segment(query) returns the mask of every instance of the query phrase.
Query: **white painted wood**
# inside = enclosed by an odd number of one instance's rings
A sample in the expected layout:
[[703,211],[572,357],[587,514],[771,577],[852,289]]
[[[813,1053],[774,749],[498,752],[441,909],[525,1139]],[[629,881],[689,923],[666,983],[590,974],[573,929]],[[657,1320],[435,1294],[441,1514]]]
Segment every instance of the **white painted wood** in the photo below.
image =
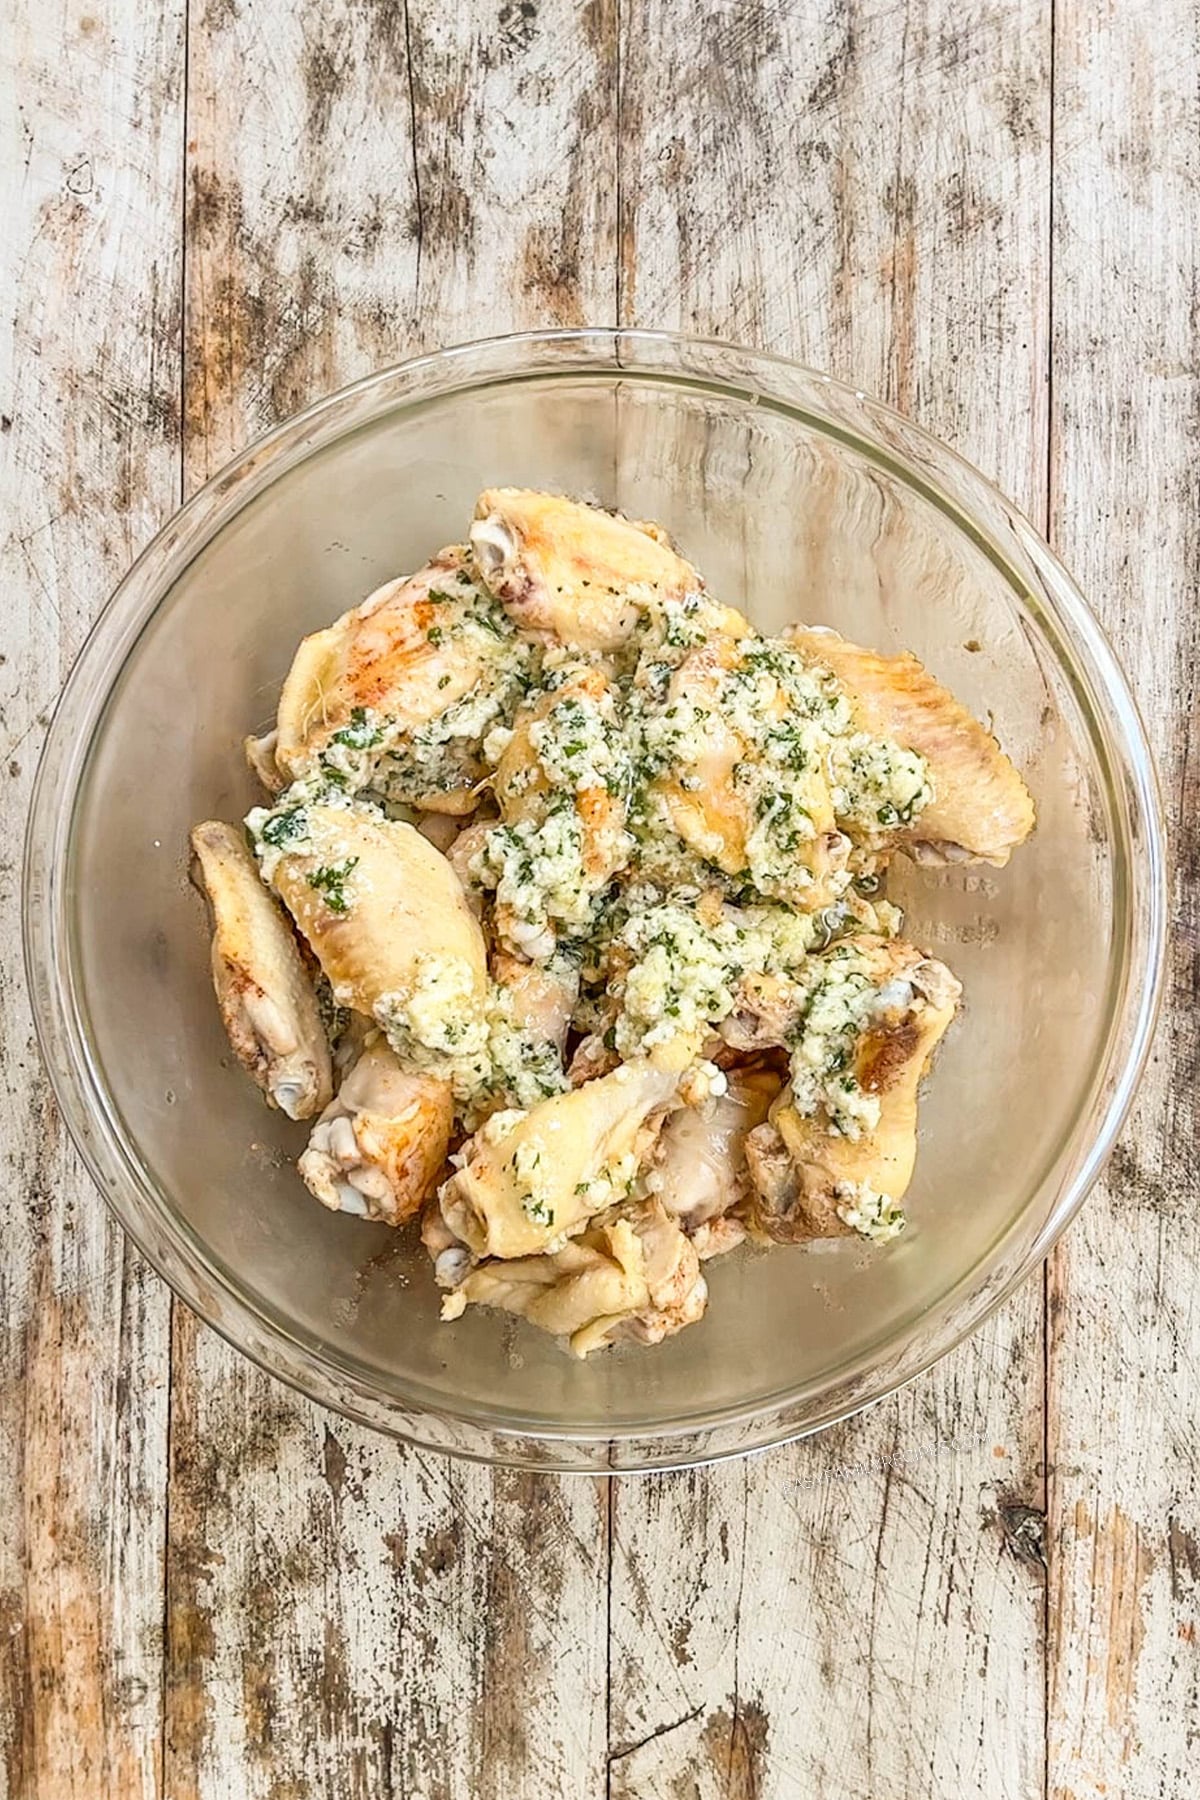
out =
[[0,41],[0,485],[0,1010],[3,1182],[0,1270],[0,1795],[9,1800],[64,1800],[110,1794],[145,1800],[159,1791],[162,1577],[166,1457],[168,1297],[112,1225],[64,1136],[38,1059],[20,965],[18,886],[24,818],[43,730],[64,675],[94,615],[131,556],[178,504],[182,8],[167,0],[149,12],[124,0],[102,0],[47,17],[35,8],[8,8]]
[[[654,1478],[642,1507],[617,1502],[614,1595],[630,1595],[616,1614],[620,1659],[615,1665],[614,1692],[628,1690],[631,1639],[650,1678],[648,1705],[614,1741],[614,1796],[784,1796],[826,1794],[863,1800],[891,1794],[1040,1794],[1041,1734],[1029,1725],[1029,1688],[1040,1685],[1040,1656],[1025,1619],[1036,1610],[1041,1571],[1036,1565],[1015,1569],[999,1504],[1007,1479],[978,1423],[955,1422],[931,1409],[913,1422],[885,1407],[884,1430],[837,1432],[820,1445],[766,1456],[709,1475]],[[668,1574],[649,1561],[672,1526],[687,1534]]]
[[605,1563],[602,1553],[607,1498],[602,1484],[482,1470],[394,1446],[298,1400],[185,1316],[178,1321],[171,1507],[167,1792],[172,1798],[320,1793],[358,1800],[381,1796],[502,1800],[513,1793],[592,1793],[603,1762]]
[[[1031,0],[949,4],[620,1],[476,0],[454,7],[191,0],[185,131],[183,11],[107,0],[52,14],[8,0],[0,52],[2,416],[5,611],[0,664],[0,901],[6,1210],[0,1239],[0,1798],[402,1796],[407,1800],[651,1800],[806,1797],[1188,1795],[1200,1706],[1195,1641],[1200,1525],[1192,1394],[1199,1248],[1194,1205],[1194,670],[1198,21],[1193,0],[1149,7],[1058,3]],[[1151,718],[1179,847],[1173,899],[1182,923],[1164,1032],[1124,1152],[1052,1264],[1047,1414],[1041,1293],[1035,1281],[975,1339],[905,1394],[817,1441],[716,1470],[603,1483],[487,1473],[395,1448],[293,1398],[176,1308],[167,1483],[167,1296],[123,1246],[64,1141],[36,1061],[18,969],[14,870],[36,746],[62,674],[110,583],[177,499],[180,448],[190,489],[258,430],[329,387],[422,345],[617,314],[629,324],[681,326],[764,343],[883,392],[970,455],[1041,523],[1050,473],[1054,536],[1117,637]]]
[[1196,1000],[1198,746],[1194,726],[1197,659],[1197,450],[1200,410],[1196,301],[1200,286],[1200,11],[1186,0],[1156,8],[1070,4],[1058,9],[1055,63],[1055,370],[1052,430],[1053,539],[1112,633],[1140,699],[1159,760],[1174,855],[1170,894],[1173,923],[1165,1017],[1132,1122],[1099,1193],[1053,1257],[1050,1276],[1049,1458],[1050,1646],[1049,1790],[1055,1800],[1191,1793],[1200,1761],[1200,1659],[1196,1644],[1200,1567],[1200,1459],[1195,1421],[1200,1320],[1195,1088],[1200,1026]]
[[[314,1793],[430,1800],[505,1800],[522,1793],[599,1795],[604,1784],[607,1493],[595,1484],[491,1473],[401,1451],[287,1394],[176,1309],[170,1506],[166,1792],[175,1800]],[[612,312],[615,283],[615,191],[611,179],[582,201],[579,173],[614,166],[611,56],[606,12],[556,1],[537,16],[488,6],[334,6],[276,1],[192,14],[189,62],[185,467],[191,488],[257,431],[333,386],[437,342]],[[541,107],[539,132],[527,131],[531,104]]]
[[[903,1395],[817,1442],[774,1453],[739,1469],[621,1484],[615,1507],[610,1737],[618,1753],[614,1794],[792,1794],[1033,1796],[1043,1791],[1043,1566],[1013,1548],[1036,1540],[1042,1502],[1042,1306],[1035,1281],[974,1341]],[[1049,317],[1049,12],[1044,6],[697,6],[692,13],[695,55],[686,68],[654,54],[671,32],[667,0],[642,0],[625,8],[622,59],[622,317],[764,344],[887,396],[972,456],[1040,519],[1045,505],[1045,396]]]

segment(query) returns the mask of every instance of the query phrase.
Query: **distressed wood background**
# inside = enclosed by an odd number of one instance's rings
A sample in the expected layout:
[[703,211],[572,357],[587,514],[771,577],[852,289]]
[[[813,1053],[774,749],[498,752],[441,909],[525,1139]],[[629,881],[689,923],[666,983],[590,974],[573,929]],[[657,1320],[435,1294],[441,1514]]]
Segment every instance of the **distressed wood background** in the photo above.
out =
[[[0,195],[0,750],[3,1084],[0,1244],[0,1800],[682,1800],[1191,1797],[1200,1765],[1200,1520],[1196,1409],[1200,1263],[1196,1120],[1200,753],[1194,728],[1200,550],[1200,4],[1191,0],[240,0],[2,0]],[[523,326],[612,320],[719,334],[792,354],[887,396],[992,473],[1058,545],[1119,645],[1154,734],[1175,837],[1174,941],[1165,1020],[1141,1099],[1107,1179],[1045,1269],[970,1343],[899,1397],[821,1439],[711,1471],[603,1483],[488,1472],[388,1445],[297,1399],[248,1366],[170,1298],[109,1221],[62,1132],[39,1067],[19,967],[16,897],[22,823],[47,712],[91,619],[131,557],[187,494],[253,434],[332,386],[422,347]]]

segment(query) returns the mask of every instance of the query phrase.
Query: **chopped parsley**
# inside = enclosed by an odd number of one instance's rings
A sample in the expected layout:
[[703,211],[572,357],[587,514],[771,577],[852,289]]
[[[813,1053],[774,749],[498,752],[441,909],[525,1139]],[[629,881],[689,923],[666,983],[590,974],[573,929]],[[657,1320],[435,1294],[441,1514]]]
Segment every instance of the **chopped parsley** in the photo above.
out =
[[356,705],[351,711],[349,723],[333,733],[331,742],[355,750],[373,748],[383,741],[383,730],[370,721],[366,707]]
[[268,845],[278,848],[304,839],[308,832],[308,817],[304,806],[297,806],[273,814],[264,822],[259,835]]
[[342,915],[349,909],[345,885],[354,868],[358,865],[359,857],[352,856],[339,863],[323,865],[307,876],[308,885],[321,894],[329,911]]

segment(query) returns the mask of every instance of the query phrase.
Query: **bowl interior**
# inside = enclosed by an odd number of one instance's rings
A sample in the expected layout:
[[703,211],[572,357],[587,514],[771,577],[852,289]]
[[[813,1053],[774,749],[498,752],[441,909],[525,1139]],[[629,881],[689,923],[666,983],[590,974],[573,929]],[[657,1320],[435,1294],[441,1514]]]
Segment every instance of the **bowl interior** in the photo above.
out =
[[[506,380],[392,407],[294,465],[247,502],[174,580],[128,655],[93,736],[77,796],[67,865],[70,969],[94,1073],[114,1125],[207,1272],[217,1313],[227,1285],[309,1348],[405,1403],[531,1431],[634,1432],[700,1425],[722,1411],[759,1408],[787,1393],[812,1406],[848,1373],[882,1363],[995,1256],[1002,1239],[1047,1215],[1073,1156],[1111,1027],[1123,940],[1125,866],[1087,698],[1046,643],[1017,577],[924,483],[813,413],[667,376],[579,370]],[[187,881],[187,829],[201,817],[237,819],[258,799],[239,749],[244,732],[267,725],[297,640],[464,531],[477,490],[496,482],[557,488],[664,522],[716,591],[770,631],[800,616],[882,649],[910,647],[997,731],[1034,790],[1039,830],[1006,870],[923,871],[899,861],[890,880],[914,940],[948,961],[964,982],[965,1005],[926,1087],[908,1233],[881,1253],[848,1241],[734,1256],[710,1267],[711,1303],[703,1324],[652,1350],[622,1349],[578,1366],[538,1333],[482,1310],[443,1327],[427,1259],[410,1236],[326,1213],[305,1192],[291,1165],[307,1133],[266,1109],[227,1051],[212,997],[203,906]]]

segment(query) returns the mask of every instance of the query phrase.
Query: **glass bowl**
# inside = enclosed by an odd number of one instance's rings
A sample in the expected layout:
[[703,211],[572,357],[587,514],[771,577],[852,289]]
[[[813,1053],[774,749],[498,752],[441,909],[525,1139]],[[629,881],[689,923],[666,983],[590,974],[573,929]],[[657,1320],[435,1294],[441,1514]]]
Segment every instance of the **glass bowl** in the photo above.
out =
[[[980,475],[905,419],[825,377],[759,353],[659,334],[594,329],[521,336],[455,348],[381,373],[328,398],[252,446],[185,506],[136,563],[91,634],[61,698],[40,767],[27,839],[25,921],[28,972],[43,1053],[68,1126],[108,1202],[147,1257],[188,1304],[262,1366],[324,1404],[408,1440],[477,1458],[563,1469],[630,1469],[713,1459],[812,1431],[879,1398],[950,1350],[1039,1263],[1094,1181],[1127,1109],[1153,1027],[1164,934],[1163,842],[1152,764],[1133,700],[1093,615],[1037,533]],[[798,616],[884,650],[910,647],[979,715],[992,718],[1038,802],[1038,831],[1005,870],[895,866],[890,885],[916,942],[949,962],[965,984],[965,1004],[926,1087],[908,1232],[881,1252],[848,1240],[735,1255],[710,1266],[711,1301],[703,1323],[652,1349],[625,1347],[578,1364],[529,1327],[483,1309],[443,1326],[429,1264],[409,1235],[326,1212],[305,1193],[291,1164],[307,1132],[268,1110],[227,1051],[210,986],[206,921],[187,874],[187,829],[202,817],[238,820],[257,797],[240,752],[243,733],[267,724],[297,640],[464,531],[477,490],[492,483],[554,488],[664,522],[715,590],[769,631]]]

